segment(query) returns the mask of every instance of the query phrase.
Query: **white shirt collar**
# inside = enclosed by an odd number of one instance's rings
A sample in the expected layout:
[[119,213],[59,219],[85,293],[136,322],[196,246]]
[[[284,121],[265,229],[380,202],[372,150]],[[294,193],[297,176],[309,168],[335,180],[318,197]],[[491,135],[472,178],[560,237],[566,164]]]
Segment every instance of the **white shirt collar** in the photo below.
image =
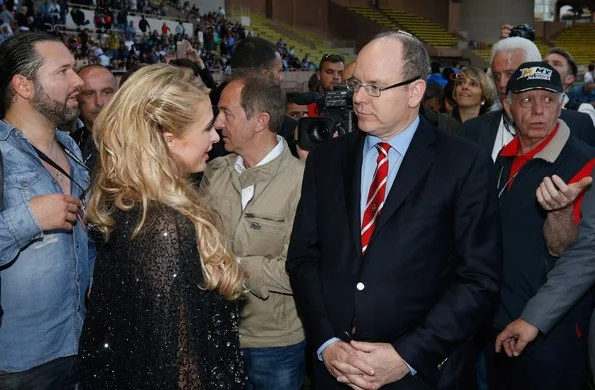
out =
[[[276,146],[258,163],[255,165],[258,166],[263,165],[273,160],[282,154],[284,149],[284,145],[283,138],[277,135],[277,140],[278,142]],[[238,173],[243,173],[246,169],[243,158],[239,154],[235,162],[234,167]]]

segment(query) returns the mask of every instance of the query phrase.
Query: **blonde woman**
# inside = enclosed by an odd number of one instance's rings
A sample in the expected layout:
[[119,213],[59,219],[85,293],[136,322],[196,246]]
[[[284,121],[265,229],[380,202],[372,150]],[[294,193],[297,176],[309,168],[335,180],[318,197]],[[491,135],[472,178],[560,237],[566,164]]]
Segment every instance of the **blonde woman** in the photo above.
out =
[[455,87],[453,93],[453,97],[457,104],[451,113],[454,118],[462,123],[469,119],[479,116],[488,111],[493,103],[496,96],[495,86],[490,78],[481,69],[469,67],[463,70],[456,76]]
[[235,259],[226,249],[214,215],[188,180],[189,173],[204,171],[209,149],[219,138],[213,127],[213,116],[207,89],[199,79],[182,69],[167,65],[152,65],[140,69],[130,77],[95,121],[93,133],[99,152],[100,163],[92,189],[88,218],[106,237],[105,253],[97,262],[87,318],[81,340],[81,360],[85,389],[114,389],[152,388],[157,389],[242,389],[246,385],[239,348],[237,299],[241,292],[244,275]]

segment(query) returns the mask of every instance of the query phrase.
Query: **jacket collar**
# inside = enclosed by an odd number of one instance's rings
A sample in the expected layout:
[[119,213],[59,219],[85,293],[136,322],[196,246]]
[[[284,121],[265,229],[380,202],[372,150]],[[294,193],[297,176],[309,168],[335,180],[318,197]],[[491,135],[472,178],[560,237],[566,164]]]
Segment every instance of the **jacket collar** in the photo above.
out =
[[258,182],[266,182],[277,175],[287,163],[287,158],[294,158],[291,154],[287,142],[282,138],[283,145],[283,149],[282,153],[271,161],[251,168],[247,168],[243,173],[238,173],[234,166],[238,156],[236,153],[232,153],[224,157],[225,159],[232,177],[238,177],[240,188],[246,188]]
[[15,127],[9,124],[3,120],[0,120],[0,140],[5,141],[13,130],[17,130]]
[[[570,136],[570,129],[562,119],[558,119],[558,128],[556,132],[552,137],[547,143],[543,148],[533,156],[533,159],[542,159],[552,164],[558,158],[563,148],[567,142]],[[519,147],[518,134],[505,148],[502,152],[503,157],[508,156],[514,156]]]
[[540,158],[549,162],[552,163],[558,158],[564,146],[567,142],[570,136],[570,129],[563,120],[559,119],[558,120],[559,127],[557,132],[547,145],[540,152],[536,154],[534,158]]

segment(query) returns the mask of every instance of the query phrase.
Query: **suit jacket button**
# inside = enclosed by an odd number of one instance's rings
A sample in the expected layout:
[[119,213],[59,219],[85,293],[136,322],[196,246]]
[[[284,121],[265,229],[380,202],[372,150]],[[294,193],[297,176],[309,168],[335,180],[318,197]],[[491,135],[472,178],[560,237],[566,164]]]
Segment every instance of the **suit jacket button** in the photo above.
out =
[[364,290],[365,286],[362,282],[358,282],[360,283],[357,283],[356,288],[360,291]]

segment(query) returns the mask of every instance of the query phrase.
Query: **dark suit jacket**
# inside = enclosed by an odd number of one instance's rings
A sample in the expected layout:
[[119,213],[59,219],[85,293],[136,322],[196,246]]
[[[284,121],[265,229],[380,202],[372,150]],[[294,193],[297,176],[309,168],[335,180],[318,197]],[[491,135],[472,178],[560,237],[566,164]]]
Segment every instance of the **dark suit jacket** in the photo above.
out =
[[[332,337],[344,338],[351,333],[353,318],[356,325],[355,339],[391,343],[400,355],[429,382],[436,382],[439,365],[491,315],[497,299],[501,261],[501,242],[494,168],[491,160],[474,144],[434,128],[422,119],[409,147],[376,225],[364,259],[361,254],[360,227],[360,193],[362,150],[365,137],[362,132],[354,132],[320,145],[311,153],[306,164],[301,199],[298,207],[288,254],[287,267],[296,302],[310,343],[315,350]],[[334,388],[336,382],[329,376],[318,380],[317,388]],[[362,282],[364,289],[355,288]]]
[[[474,142],[491,155],[498,130],[503,110],[497,110],[477,117],[464,122],[460,130],[459,135]],[[584,113],[572,110],[562,109],[560,117],[568,126],[572,135],[590,145],[595,147],[595,128],[589,115]]]

